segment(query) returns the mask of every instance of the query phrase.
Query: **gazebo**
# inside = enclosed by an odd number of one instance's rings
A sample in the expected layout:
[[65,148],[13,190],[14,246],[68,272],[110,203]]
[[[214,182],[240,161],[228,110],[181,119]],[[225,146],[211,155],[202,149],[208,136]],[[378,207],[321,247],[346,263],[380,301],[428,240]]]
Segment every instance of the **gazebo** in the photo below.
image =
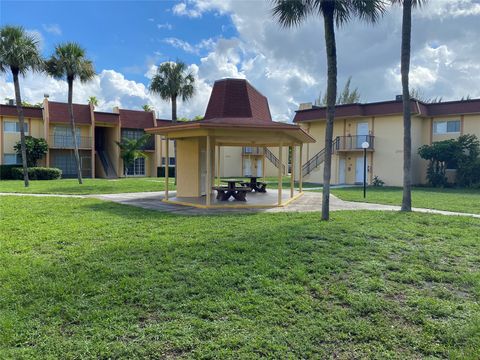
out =
[[[268,207],[283,206],[293,201],[303,194],[302,185],[302,175],[300,170],[297,190],[294,183],[295,171],[302,169],[295,162],[297,158],[301,159],[302,144],[316,142],[312,137],[296,125],[272,121],[267,98],[258,91],[245,79],[223,79],[215,82],[203,120],[183,122],[168,126],[146,129],[148,133],[163,135],[166,139],[176,140],[176,157],[177,185],[175,197],[170,197],[168,185],[168,171],[165,172],[165,193],[164,202],[204,208]],[[253,192],[247,194],[246,201],[223,201],[215,196],[215,183],[219,187],[221,180],[219,175],[220,163],[220,148],[223,146],[256,147],[264,150],[268,148],[278,148],[278,186],[276,190],[267,188],[267,193]],[[291,172],[290,191],[282,191],[282,166],[284,162],[282,149],[287,146],[291,149]],[[265,154],[262,162],[265,169]],[[300,157],[295,156],[298,148]],[[167,146],[167,160],[169,155]],[[261,174],[265,177],[265,170]]]

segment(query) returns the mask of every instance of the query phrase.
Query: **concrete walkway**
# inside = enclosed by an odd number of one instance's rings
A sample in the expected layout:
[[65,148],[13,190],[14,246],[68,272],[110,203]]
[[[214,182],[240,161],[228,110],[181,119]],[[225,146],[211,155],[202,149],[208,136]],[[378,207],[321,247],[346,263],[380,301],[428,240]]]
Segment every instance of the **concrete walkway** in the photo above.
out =
[[[93,198],[142,208],[152,210],[170,212],[183,215],[194,215],[236,213],[275,212],[306,212],[321,211],[322,200],[322,196],[321,192],[312,192],[306,191],[303,196],[285,207],[280,207],[265,209],[202,209],[178,205],[164,203],[161,201],[164,197],[164,191],[159,192],[148,192],[84,195],[36,194],[0,193],[0,196],[8,195],[19,196],[52,197]],[[330,207],[331,211],[360,210],[387,211],[400,211],[400,206],[344,201],[332,195],[331,194]],[[421,208],[412,208],[416,212],[438,214],[452,216],[465,216],[469,217],[480,218],[480,214],[463,213]],[[169,193],[172,197],[175,196],[175,191]]]

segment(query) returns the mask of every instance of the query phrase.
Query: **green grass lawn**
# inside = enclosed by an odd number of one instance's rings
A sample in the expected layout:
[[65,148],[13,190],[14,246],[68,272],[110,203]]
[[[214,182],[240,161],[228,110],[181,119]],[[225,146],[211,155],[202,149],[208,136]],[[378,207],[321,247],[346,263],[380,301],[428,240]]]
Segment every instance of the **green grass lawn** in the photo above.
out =
[[[79,185],[77,179],[41,180],[31,181],[29,187],[25,188],[22,180],[4,180],[0,181],[0,192],[30,193],[61,194],[98,194],[119,193],[138,192],[163,191],[165,187],[164,184],[164,178],[138,178],[104,179],[90,179],[86,178],[83,185]],[[170,179],[170,189],[174,189],[174,179]]]
[[[79,185],[77,179],[65,179],[42,181],[31,181],[29,187],[25,189],[23,180],[0,180],[0,192],[47,194],[72,194],[76,195],[97,194],[120,193],[142,192],[161,191],[165,190],[164,183],[164,178],[155,178],[131,178],[109,179],[84,179],[84,184]],[[272,189],[277,188],[278,182],[276,177],[267,177],[268,188]],[[282,183],[284,188],[290,188],[290,177],[284,177]],[[175,190],[174,179],[170,177],[170,190]],[[305,188],[311,187],[315,185],[305,184]]]
[[[414,207],[421,208],[426,208],[451,211],[480,214],[480,189],[445,189],[417,187],[412,189],[412,203]],[[331,193],[343,200],[395,205],[401,205],[402,197],[402,189],[394,187],[369,187],[367,190],[367,198],[363,199],[363,188],[358,187],[350,188],[334,188]]]
[[480,347],[480,220],[471,218],[389,212],[335,212],[330,222],[319,222],[319,213],[282,213],[187,217],[162,213],[91,199],[1,197],[0,205],[0,359],[195,358],[336,358],[341,359],[364,358],[477,358]]

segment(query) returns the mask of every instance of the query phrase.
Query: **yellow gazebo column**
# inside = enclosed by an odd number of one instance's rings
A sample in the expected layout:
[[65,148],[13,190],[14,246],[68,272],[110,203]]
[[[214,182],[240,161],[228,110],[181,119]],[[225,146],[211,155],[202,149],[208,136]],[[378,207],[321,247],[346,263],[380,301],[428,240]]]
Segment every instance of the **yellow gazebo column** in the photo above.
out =
[[217,186],[220,186],[220,152],[220,145],[217,145],[217,152],[216,157],[217,155],[216,164],[217,164],[216,173],[217,178],[216,181]]
[[300,144],[299,151],[299,192],[302,192],[303,190],[303,177],[302,164],[303,158],[302,160],[303,154],[303,144]]
[[211,168],[212,163],[211,154],[211,136],[207,134],[206,141],[206,165],[207,169],[206,178],[206,205],[209,206],[211,205],[211,175],[212,177]]
[[290,197],[293,198],[294,194],[294,190],[295,172],[296,160],[295,162],[296,152],[296,146],[294,145],[292,146],[291,147],[291,174],[290,189]]
[[[165,165],[165,200],[168,200],[169,192],[169,170],[168,166],[169,160],[169,139],[167,135],[166,138],[166,149],[165,154],[166,158]],[[177,168],[176,166],[176,168],[175,171]]]
[[278,205],[280,206],[282,203],[282,180],[283,154],[283,143],[280,143],[279,148],[279,157],[278,176]]
[[267,181],[266,180],[266,165],[265,156],[267,147],[263,147],[263,151],[262,164],[262,172],[263,182]]

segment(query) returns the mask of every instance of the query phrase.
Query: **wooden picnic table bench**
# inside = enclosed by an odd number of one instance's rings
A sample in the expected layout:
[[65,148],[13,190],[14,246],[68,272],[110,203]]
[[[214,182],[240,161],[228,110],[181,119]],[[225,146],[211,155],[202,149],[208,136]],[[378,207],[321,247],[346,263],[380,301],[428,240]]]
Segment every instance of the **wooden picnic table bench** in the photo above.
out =
[[245,176],[250,179],[250,181],[241,183],[242,186],[247,186],[251,188],[253,190],[252,191],[264,193],[266,192],[267,183],[259,181],[257,181],[258,177],[259,176]]
[[217,197],[216,195],[217,200],[228,201],[232,197],[238,201],[246,201],[246,194],[251,191],[251,188],[244,186],[236,186],[237,183],[241,183],[243,180],[222,180],[222,182],[227,182],[229,186],[216,186],[211,188],[217,191]]

